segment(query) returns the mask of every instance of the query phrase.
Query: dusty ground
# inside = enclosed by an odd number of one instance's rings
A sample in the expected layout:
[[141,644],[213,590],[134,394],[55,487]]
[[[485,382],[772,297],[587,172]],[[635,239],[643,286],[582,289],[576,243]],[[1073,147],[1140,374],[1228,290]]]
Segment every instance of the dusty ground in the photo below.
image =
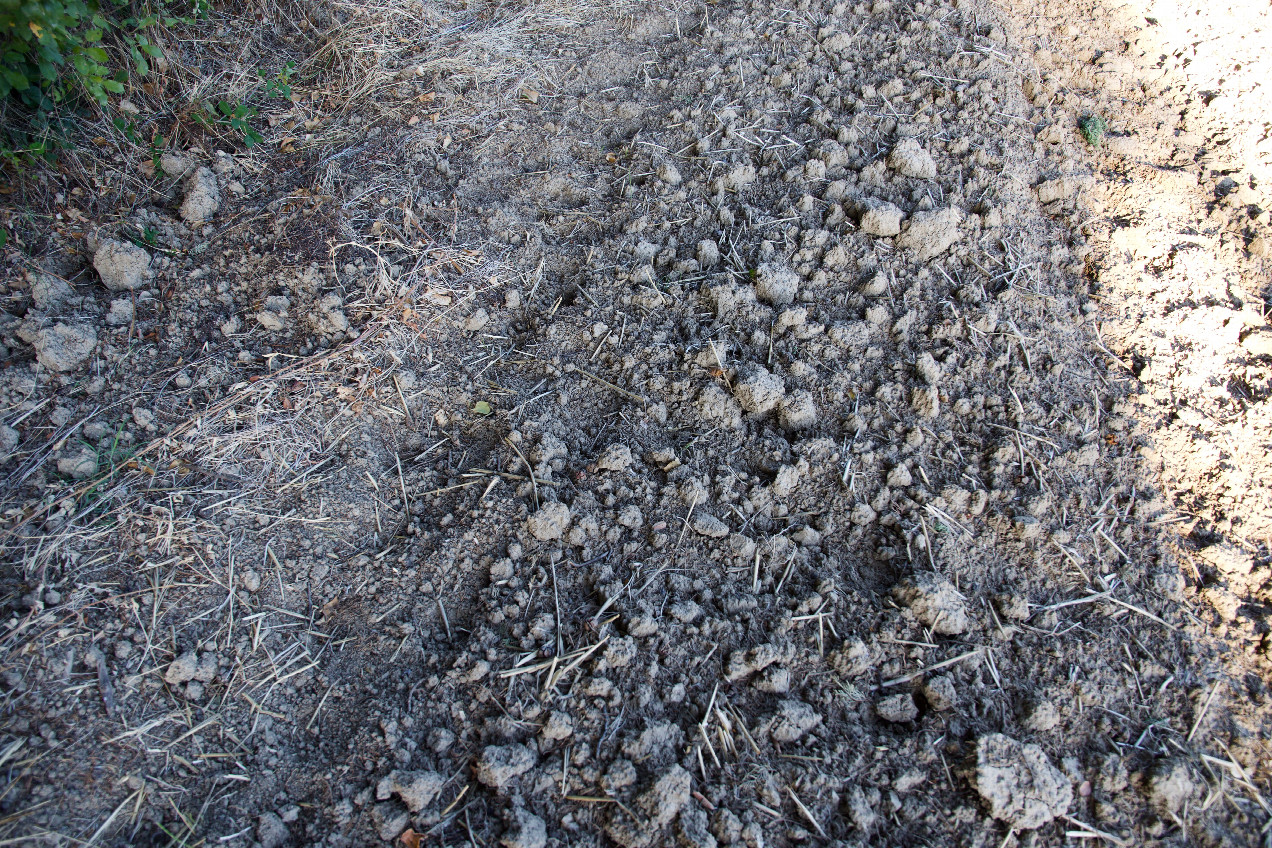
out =
[[[131,102],[176,141],[163,161],[103,133],[53,171],[10,185],[3,326],[4,574],[0,836],[7,844],[448,845],[1135,844],[1270,845],[1268,653],[1272,332],[1266,324],[1272,170],[1265,76],[1269,9],[1075,3],[757,3],[308,5],[265,8],[251,27],[216,17],[192,41],[165,45],[170,65]],[[293,98],[262,109],[260,147],[181,124],[192,79],[244,96],[262,54],[298,61]]]

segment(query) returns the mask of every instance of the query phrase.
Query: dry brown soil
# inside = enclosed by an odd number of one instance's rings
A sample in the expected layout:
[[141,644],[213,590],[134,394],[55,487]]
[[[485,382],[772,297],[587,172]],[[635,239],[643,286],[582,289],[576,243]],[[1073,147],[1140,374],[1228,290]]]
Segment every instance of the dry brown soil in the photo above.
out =
[[[98,125],[55,167],[7,183],[0,386],[4,565],[0,585],[0,844],[278,846],[555,845],[1272,845],[1269,613],[1272,609],[1272,330],[1265,319],[1272,261],[1268,6],[1155,2],[746,2],[597,4],[314,0],[219,14],[165,43],[166,62],[121,105],[174,140],[161,162]],[[256,68],[298,61],[291,100],[260,101],[261,146],[184,120],[198,97],[259,94]]]

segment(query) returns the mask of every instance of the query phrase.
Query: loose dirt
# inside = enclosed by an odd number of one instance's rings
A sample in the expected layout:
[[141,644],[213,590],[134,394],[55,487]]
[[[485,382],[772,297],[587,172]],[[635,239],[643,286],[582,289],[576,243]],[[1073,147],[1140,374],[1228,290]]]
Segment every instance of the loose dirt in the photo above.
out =
[[[1266,7],[1236,31],[1220,10],[1067,4],[753,2],[575,8],[553,4],[299,5],[234,47],[246,68],[267,48],[312,52],[258,148],[189,142],[155,164],[135,151],[82,159],[22,191],[34,209],[5,258],[0,446],[5,456],[0,836],[16,844],[185,845],[762,845],[1269,844],[1269,559],[1268,254],[1272,153],[1262,103]],[[232,22],[212,21],[208,43],[231,52]],[[172,63],[194,63],[198,47],[171,45]],[[1078,123],[1103,118],[1092,145]]]

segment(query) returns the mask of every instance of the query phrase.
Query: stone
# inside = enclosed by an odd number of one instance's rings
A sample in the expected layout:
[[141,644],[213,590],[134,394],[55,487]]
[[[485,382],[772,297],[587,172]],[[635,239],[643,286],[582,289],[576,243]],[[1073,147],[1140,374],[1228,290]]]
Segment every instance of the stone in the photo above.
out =
[[742,416],[743,411],[738,401],[725,392],[719,385],[712,383],[703,388],[695,404],[698,414],[705,420],[719,423],[730,429],[737,429],[741,427],[743,422]]
[[770,666],[758,675],[753,684],[758,691],[774,694],[785,694],[789,692],[792,680],[792,675],[788,669],[777,666]]
[[850,817],[858,829],[868,834],[880,821],[880,815],[874,808],[880,801],[878,789],[871,787],[869,793],[858,785],[854,784],[847,789],[845,804]]
[[1256,331],[1246,336],[1241,342],[1243,348],[1252,356],[1267,356],[1272,357],[1272,332],[1262,331]]
[[711,538],[723,538],[728,535],[730,531],[728,525],[718,518],[708,513],[700,512],[695,514],[691,522],[691,526],[696,533]]
[[164,674],[164,681],[171,685],[178,685],[194,680],[198,667],[198,657],[195,651],[189,651],[181,655],[170,664]]
[[546,825],[543,819],[527,810],[522,806],[518,805],[513,807],[510,817],[512,826],[501,837],[500,844],[507,848],[544,848],[547,844],[547,832]]
[[1175,757],[1156,764],[1151,773],[1148,782],[1148,797],[1158,809],[1169,814],[1177,815],[1182,812],[1185,805],[1197,792],[1197,787],[1186,763]]
[[878,514],[868,503],[857,503],[852,509],[849,515],[849,519],[854,525],[861,526],[867,526],[877,520]]
[[91,357],[97,345],[96,331],[90,326],[82,325],[72,325],[59,322],[53,326],[41,329],[35,335],[33,343],[38,361],[46,368],[54,372],[67,372],[77,368]]
[[928,385],[935,386],[939,384],[941,376],[941,367],[936,361],[930,352],[923,352],[916,360],[916,370]]
[[371,810],[372,823],[381,839],[387,842],[392,841],[405,830],[410,821],[410,814],[398,804],[391,802],[375,804]]
[[395,770],[379,781],[376,791],[377,800],[386,800],[397,794],[410,812],[418,813],[431,803],[440,793],[446,782],[445,778],[436,772],[424,770],[414,771],[401,771]]
[[678,169],[672,163],[663,163],[658,169],[658,175],[659,179],[672,186],[676,186],[680,185],[683,179]]
[[720,843],[731,845],[741,839],[743,828],[742,822],[737,815],[727,808],[719,808],[714,816],[712,823],[712,832]]
[[105,323],[109,326],[121,327],[129,325],[134,320],[135,308],[130,298],[117,298],[112,301],[105,317]]
[[620,444],[612,444],[606,448],[597,460],[596,464],[597,470],[618,472],[625,471],[633,462],[632,452],[628,446]]
[[1068,201],[1075,198],[1082,189],[1094,181],[1090,176],[1082,177],[1074,175],[1070,175],[1044,181],[1036,186],[1037,195],[1040,203],[1045,205],[1057,201]]
[[170,152],[165,152],[160,157],[160,167],[164,174],[177,178],[185,177],[195,166],[194,161],[189,157]]
[[323,297],[318,304],[319,309],[318,326],[320,331],[330,334],[338,334],[346,332],[350,326],[348,319],[343,309],[343,301],[339,294],[332,293]]
[[928,680],[923,684],[922,693],[928,704],[935,711],[946,711],[957,705],[958,701],[957,690],[953,680],[949,676],[941,675]]
[[0,463],[6,462],[12,458],[12,454],[17,448],[21,440],[21,436],[18,430],[8,425],[0,425]]
[[716,838],[710,833],[707,812],[699,805],[689,805],[681,811],[678,821],[678,843],[685,848],[717,848]]
[[926,419],[933,419],[939,416],[940,412],[939,390],[931,385],[914,388],[911,398],[911,409],[919,416]]
[[568,713],[553,710],[549,715],[541,731],[542,736],[549,741],[558,741],[569,738],[573,733],[574,729],[572,720]]
[[199,167],[188,179],[185,199],[179,211],[182,219],[189,223],[200,223],[211,219],[219,208],[221,200],[220,192],[215,175],[212,170],[206,167]]
[[899,142],[890,153],[888,160],[888,166],[904,176],[930,180],[936,178],[936,165],[934,159],[919,143],[916,139],[906,138]]
[[779,422],[782,428],[788,431],[798,431],[812,426],[817,422],[818,414],[816,404],[812,394],[806,390],[797,390],[781,400],[779,404]]
[[552,541],[561,539],[569,527],[572,518],[570,509],[567,505],[557,502],[551,502],[544,505],[527,519],[526,527],[533,537],[540,541]]
[[149,252],[131,243],[108,240],[101,243],[94,255],[93,264],[106,287],[113,291],[129,291],[139,289],[145,280],[149,271],[151,259]]
[[623,754],[630,761],[653,765],[664,763],[674,758],[675,751],[684,742],[684,731],[676,724],[669,722],[653,722],[639,736],[627,740],[622,747]]
[[764,414],[773,410],[785,395],[785,388],[781,378],[771,373],[762,366],[754,365],[743,370],[733,387],[735,397],[746,412],[754,414]]
[[622,526],[633,530],[638,529],[644,525],[644,518],[640,509],[634,504],[626,504],[617,512],[617,522]]
[[290,834],[286,825],[276,813],[268,812],[259,816],[257,824],[257,839],[260,844],[261,848],[282,848],[290,839]]
[[732,653],[726,666],[726,679],[731,682],[739,680],[757,671],[763,670],[783,657],[783,651],[771,644],[763,644],[744,651],[736,651]]
[[876,711],[881,719],[894,723],[903,723],[915,720],[918,716],[918,709],[912,696],[908,693],[900,693],[881,699],[876,706]]
[[993,817],[1016,829],[1031,830],[1038,828],[1067,812],[1073,800],[1073,790],[1066,776],[1051,764],[1043,750],[1037,745],[1021,743],[1002,734],[992,733],[980,737],[977,742],[977,763],[974,781],[977,790]]
[[54,309],[73,294],[72,288],[62,279],[45,273],[37,273],[32,275],[30,292],[33,302],[38,310],[47,311]]
[[1222,544],[1214,544],[1201,549],[1198,553],[1201,559],[1212,566],[1227,578],[1249,576],[1255,567],[1254,558],[1249,554],[1233,546]]
[[765,262],[758,267],[755,277],[756,298],[776,306],[784,306],[793,302],[798,292],[800,278],[797,273],[788,266],[773,262]]
[[267,309],[261,311],[256,314],[256,318],[259,324],[266,330],[270,332],[280,332],[288,327],[285,317],[276,312]]
[[715,267],[720,262],[720,252],[717,243],[713,240],[702,240],[697,243],[696,257],[700,267],[705,270]]
[[688,772],[678,765],[673,765],[659,776],[653,785],[636,799],[634,810],[626,810],[620,807],[612,813],[605,827],[606,834],[622,848],[643,848],[654,843],[663,829],[675,819],[689,802],[691,795],[692,781]]
[[86,479],[95,475],[98,470],[98,458],[96,453],[87,447],[82,447],[70,456],[57,460],[57,472],[73,479]]
[[803,737],[807,732],[821,723],[821,716],[817,714],[809,704],[795,699],[785,699],[779,702],[779,709],[770,729],[770,735],[775,742],[784,743],[793,742]]
[[487,746],[483,751],[476,765],[476,776],[479,781],[501,793],[518,777],[533,768],[537,762],[537,754],[524,744],[514,743],[509,745],[495,746]]
[[962,211],[954,207],[948,207],[944,209],[916,213],[910,220],[905,232],[897,240],[897,247],[914,249],[916,259],[922,262],[932,259],[949,249],[959,237],[960,232],[959,227],[963,217]]
[[484,308],[478,308],[467,317],[463,323],[463,329],[468,332],[478,332],[485,328],[490,322],[490,313]]
[[893,237],[899,235],[904,214],[901,209],[890,203],[882,202],[876,202],[863,212],[860,219],[860,229],[865,234],[878,237]]
[[1060,712],[1054,703],[1049,700],[1042,700],[1032,704],[1024,721],[1024,727],[1035,732],[1045,732],[1053,729],[1060,724]]
[[959,635],[967,632],[971,624],[964,598],[946,578],[934,572],[919,572],[892,589],[893,596],[910,610],[920,622],[935,633],[945,635]]
[[612,762],[601,779],[601,786],[607,792],[612,794],[634,784],[637,779],[637,773],[634,765],[628,760],[620,757]]

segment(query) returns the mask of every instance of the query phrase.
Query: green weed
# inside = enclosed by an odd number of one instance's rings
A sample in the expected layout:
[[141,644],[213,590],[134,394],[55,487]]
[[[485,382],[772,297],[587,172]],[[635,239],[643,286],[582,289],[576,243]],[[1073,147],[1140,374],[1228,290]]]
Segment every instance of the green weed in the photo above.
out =
[[1108,128],[1107,120],[1098,116],[1084,116],[1078,120],[1078,130],[1086,142],[1093,147],[1099,147]]

